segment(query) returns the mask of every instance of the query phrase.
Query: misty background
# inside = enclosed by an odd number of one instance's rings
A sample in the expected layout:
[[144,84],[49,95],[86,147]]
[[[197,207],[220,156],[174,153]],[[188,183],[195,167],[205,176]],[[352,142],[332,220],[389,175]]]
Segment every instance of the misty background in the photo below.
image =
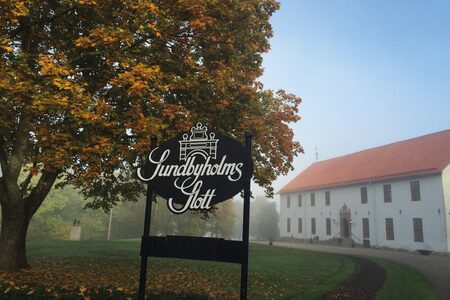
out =
[[[67,186],[62,189],[52,189],[47,198],[32,219],[27,236],[28,240],[69,240],[71,229],[75,220],[80,221],[81,233],[81,240],[107,240],[111,213],[100,210],[84,209],[84,205],[89,201],[85,199],[71,186]],[[237,200],[232,199],[216,205],[216,210],[207,217],[199,212],[189,211],[180,215],[175,215],[168,210],[166,200],[158,197],[156,202],[152,204],[151,235],[159,236],[172,235],[179,235],[213,237],[238,240],[242,240],[243,203],[241,199]],[[142,195],[137,202],[122,202],[112,209],[110,239],[127,239],[140,238],[143,232],[146,196]],[[263,240],[275,239],[279,237],[279,216],[275,204],[260,196],[251,201],[250,226],[250,239]]]

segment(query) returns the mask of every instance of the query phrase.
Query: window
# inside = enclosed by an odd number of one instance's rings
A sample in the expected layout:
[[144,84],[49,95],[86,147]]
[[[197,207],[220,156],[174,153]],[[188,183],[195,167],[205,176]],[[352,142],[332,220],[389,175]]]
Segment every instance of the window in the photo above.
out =
[[326,235],[331,235],[331,218],[326,218]]
[[302,233],[302,218],[298,218],[298,233]]
[[385,219],[386,231],[386,240],[394,240],[394,231],[393,218],[387,218]]
[[326,206],[330,206],[330,191],[326,191],[325,196],[325,204]]
[[368,202],[367,187],[361,187],[361,202],[362,204],[366,204]]
[[363,237],[365,239],[369,239],[370,235],[369,234],[369,220],[368,218],[364,218],[362,219]]
[[311,193],[310,198],[311,203],[311,207],[314,207],[315,205],[315,193]]
[[316,234],[316,225],[315,218],[312,218],[311,221],[311,234]]
[[410,181],[411,197],[411,201],[419,201],[421,200],[420,193],[420,188],[419,181],[412,181],[411,183]]
[[298,207],[301,207],[302,205],[302,196],[300,193],[298,196]]
[[288,195],[287,198],[287,208],[290,208],[290,195]]
[[416,242],[422,242],[424,241],[423,237],[423,233],[422,218],[413,218],[413,222],[414,240]]
[[291,226],[290,222],[290,218],[287,218],[287,232],[289,233],[291,228],[289,227],[291,227],[290,224]]
[[385,184],[384,186],[383,184],[384,200],[385,203],[392,202],[392,198],[391,185],[389,184]]

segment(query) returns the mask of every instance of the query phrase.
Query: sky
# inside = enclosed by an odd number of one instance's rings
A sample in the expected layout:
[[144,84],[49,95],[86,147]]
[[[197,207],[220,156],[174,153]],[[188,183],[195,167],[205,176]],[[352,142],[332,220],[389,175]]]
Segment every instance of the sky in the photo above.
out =
[[[302,98],[299,114],[302,119],[291,127],[294,131],[296,140],[304,147],[305,152],[294,160],[294,170],[276,180],[273,185],[276,192],[315,161],[315,146],[320,160],[328,159],[362,150],[443,130],[450,129],[450,1],[381,1],[367,0],[363,1],[337,0],[290,0],[281,2],[281,8],[271,18],[274,36],[271,40],[271,50],[265,55],[263,64],[265,71],[261,80],[266,88],[277,90],[281,88]],[[258,195],[263,193],[262,189],[254,187],[254,193]]]

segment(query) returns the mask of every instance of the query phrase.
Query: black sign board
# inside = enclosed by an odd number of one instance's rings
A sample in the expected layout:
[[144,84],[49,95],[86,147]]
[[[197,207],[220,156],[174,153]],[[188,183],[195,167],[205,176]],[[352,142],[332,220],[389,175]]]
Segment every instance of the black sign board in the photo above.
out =
[[[219,261],[241,264],[241,299],[247,299],[248,248],[249,228],[250,183],[253,171],[253,166],[251,156],[251,133],[246,133],[246,143],[245,147],[230,137],[219,135],[209,132],[206,126],[199,123],[189,132],[169,140],[156,147],[156,139],[152,138],[151,150],[145,165],[137,170],[138,178],[148,184],[144,231],[141,244],[141,268],[139,292],[139,299],[145,299],[145,284],[147,273],[147,256],[182,258]],[[177,215],[190,210],[208,210],[213,205],[232,198],[232,197],[244,190],[243,241],[228,241],[217,238],[190,237],[180,236],[156,237],[149,235],[150,229],[151,203],[154,192],[167,200],[168,209]]]
[[142,169],[138,169],[138,177],[143,181],[149,182],[149,188],[168,201],[168,208],[174,213],[183,213],[190,210],[210,209],[212,205],[230,199],[243,190],[246,181],[251,177],[253,169],[252,162],[249,152],[238,142],[228,137],[207,132],[207,127],[199,123],[191,129],[191,133],[179,136],[163,143],[150,152],[146,166]]

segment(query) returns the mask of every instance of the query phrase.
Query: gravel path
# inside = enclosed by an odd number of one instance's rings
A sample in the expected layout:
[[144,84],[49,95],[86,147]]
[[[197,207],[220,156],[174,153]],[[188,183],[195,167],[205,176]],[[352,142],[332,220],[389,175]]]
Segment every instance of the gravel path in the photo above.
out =
[[419,254],[408,252],[392,250],[387,250],[368,248],[352,248],[315,244],[280,242],[274,242],[275,246],[291,248],[295,248],[308,250],[351,255],[368,256],[384,258],[399,262],[409,266],[424,274],[430,281],[435,289],[442,297],[442,299],[450,300],[450,256],[433,255],[425,256]]
[[376,295],[383,287],[386,277],[386,273],[385,269],[368,258],[358,257],[353,257],[354,262],[358,264],[357,272],[353,278],[348,281],[342,286],[326,297],[325,300],[371,300],[376,299]]

